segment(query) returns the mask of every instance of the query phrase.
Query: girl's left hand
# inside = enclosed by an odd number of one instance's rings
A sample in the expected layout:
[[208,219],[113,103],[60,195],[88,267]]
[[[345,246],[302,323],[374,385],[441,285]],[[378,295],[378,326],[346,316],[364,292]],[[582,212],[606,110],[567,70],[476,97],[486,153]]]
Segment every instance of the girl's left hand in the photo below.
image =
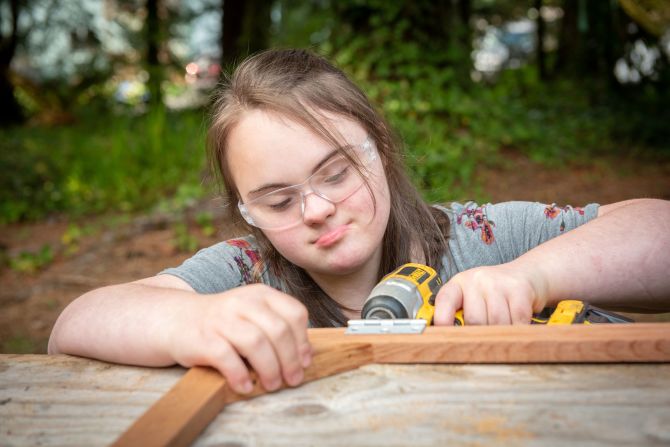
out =
[[437,293],[434,320],[434,325],[453,325],[455,312],[462,309],[466,325],[495,325],[526,324],[530,323],[532,314],[541,311],[546,305],[545,287],[541,276],[538,271],[525,269],[509,263],[493,266],[479,267],[464,271],[452,277]]

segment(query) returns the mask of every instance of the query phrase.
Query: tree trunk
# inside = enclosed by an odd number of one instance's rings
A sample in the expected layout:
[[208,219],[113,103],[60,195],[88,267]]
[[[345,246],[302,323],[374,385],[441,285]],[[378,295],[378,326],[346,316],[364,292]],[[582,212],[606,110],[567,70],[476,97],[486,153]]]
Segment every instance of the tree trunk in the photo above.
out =
[[221,65],[225,70],[230,70],[239,60],[241,56],[240,47],[238,43],[241,39],[243,24],[245,5],[244,0],[222,0],[222,10],[223,14],[222,21],[222,37],[221,46],[222,50]]
[[595,77],[611,84],[616,82],[614,75],[613,69],[617,56],[616,51],[617,41],[614,28],[613,20],[613,11],[609,2],[588,2],[589,23],[588,52],[586,58],[591,60],[592,66],[592,72]]
[[149,74],[148,86],[151,104],[159,105],[163,104],[161,86],[163,79],[163,72],[159,57],[159,53],[163,39],[161,28],[161,23],[158,12],[160,0],[147,0],[146,4],[147,12],[147,17],[145,25],[146,34],[145,35],[147,46],[146,60],[147,70]]
[[559,35],[559,45],[557,61],[555,71],[565,74],[572,75],[576,75],[576,68],[578,64],[579,45],[578,14],[578,0],[564,0],[563,5],[564,14],[561,23]]
[[223,0],[222,37],[221,45],[222,51],[221,64],[224,69],[230,70],[246,56],[264,49],[268,47],[269,32],[271,21],[270,13],[272,2],[268,0]]
[[272,0],[250,0],[246,2],[247,7],[245,13],[245,29],[243,47],[245,51],[245,55],[252,54],[267,48],[269,39],[269,32],[271,24],[271,12]]
[[10,70],[11,62],[15,54],[18,41],[18,18],[20,11],[20,0],[10,0],[10,31],[9,35],[0,37],[0,105],[0,125],[5,126],[22,122],[24,118],[21,108],[14,94],[14,87],[10,78]]
[[536,29],[537,37],[537,66],[540,80],[546,80],[547,76],[546,63],[544,48],[545,23],[541,13],[543,1],[541,0],[534,0],[534,6],[538,13],[537,18],[537,25]]

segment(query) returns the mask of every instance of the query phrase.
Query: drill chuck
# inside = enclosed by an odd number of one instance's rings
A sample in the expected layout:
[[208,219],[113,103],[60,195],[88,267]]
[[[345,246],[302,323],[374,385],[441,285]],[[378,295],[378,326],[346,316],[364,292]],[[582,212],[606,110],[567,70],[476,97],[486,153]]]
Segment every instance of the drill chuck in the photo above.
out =
[[387,319],[410,318],[406,308],[404,307],[403,303],[394,296],[384,295],[376,295],[367,301],[362,311],[362,318],[367,319]]
[[432,310],[434,306],[434,296],[442,282],[432,268],[418,264],[405,264],[384,278],[373,289],[364,304],[361,315],[362,319],[406,319],[425,318],[431,325],[432,317]]

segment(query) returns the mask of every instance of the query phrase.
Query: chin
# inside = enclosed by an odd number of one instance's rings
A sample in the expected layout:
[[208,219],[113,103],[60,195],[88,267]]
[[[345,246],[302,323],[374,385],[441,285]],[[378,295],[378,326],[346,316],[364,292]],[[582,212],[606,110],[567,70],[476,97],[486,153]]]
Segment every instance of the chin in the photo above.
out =
[[324,274],[343,275],[354,273],[362,268],[366,262],[367,258],[357,253],[351,253],[341,254],[333,253],[333,256],[325,256],[320,264],[321,269]]

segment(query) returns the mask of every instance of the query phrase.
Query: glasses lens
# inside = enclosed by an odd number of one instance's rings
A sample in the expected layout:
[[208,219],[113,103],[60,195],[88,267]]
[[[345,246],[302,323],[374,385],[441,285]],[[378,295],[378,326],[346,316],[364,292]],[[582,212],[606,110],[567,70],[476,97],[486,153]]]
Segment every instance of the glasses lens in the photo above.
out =
[[302,201],[300,190],[294,187],[289,187],[265,195],[255,200],[251,203],[247,204],[247,209],[257,227],[268,229],[284,227],[300,220],[302,215]]
[[347,198],[360,188],[363,183],[363,179],[355,166],[352,165],[350,161],[343,157],[338,158],[320,169],[311,179],[310,183],[313,189],[321,196],[335,203],[345,200]]
[[[285,188],[269,193],[250,202],[245,205],[246,210],[253,220],[253,225],[266,229],[276,229],[290,226],[302,220],[302,192],[304,183],[309,183],[312,190],[320,196],[334,203],[340,202],[346,199],[359,189],[365,181],[358,169],[346,157],[339,155],[319,169],[302,184]],[[374,149],[368,144],[364,144],[355,151],[354,156],[363,163],[363,170],[374,158]]]

